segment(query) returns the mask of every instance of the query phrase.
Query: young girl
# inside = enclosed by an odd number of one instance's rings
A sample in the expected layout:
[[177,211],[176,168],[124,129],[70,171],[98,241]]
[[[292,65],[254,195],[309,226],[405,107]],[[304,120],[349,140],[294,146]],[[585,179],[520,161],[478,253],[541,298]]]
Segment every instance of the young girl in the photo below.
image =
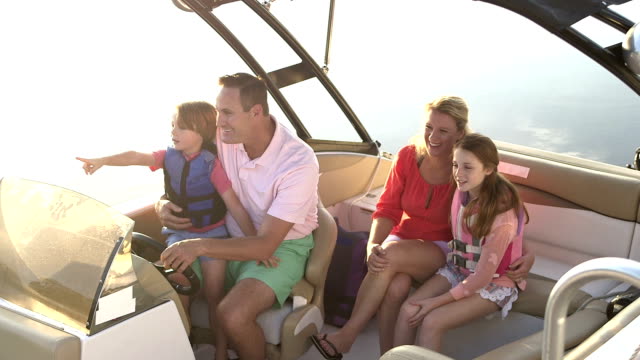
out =
[[[496,145],[487,137],[479,134],[468,134],[455,146],[453,162],[453,176],[457,186],[451,207],[451,223],[454,240],[449,243],[450,252],[447,257],[447,264],[428,280],[403,304],[396,324],[394,346],[413,343],[436,351],[440,350],[442,336],[446,330],[460,326],[472,320],[500,310],[504,319],[518,295],[518,288],[524,289],[524,281],[517,284],[505,275],[509,265],[521,256],[523,218],[526,212],[515,186],[496,171],[499,161]],[[419,327],[418,338],[414,338]]]
[[[246,236],[256,236],[256,230],[248,214],[238,199],[224,170],[216,157],[217,151],[213,142],[216,132],[216,109],[208,102],[189,102],[178,105],[172,120],[172,139],[174,146],[152,153],[143,153],[130,151],[119,154],[95,159],[76,158],[84,163],[83,168],[87,174],[92,174],[104,165],[117,166],[139,165],[151,167],[152,172],[163,167],[165,182],[165,193],[168,199],[182,208],[180,216],[190,218],[193,227],[186,230],[163,228],[162,233],[168,235],[166,242],[168,246],[185,239],[198,238],[224,238],[229,236],[224,223],[224,219],[227,209],[238,223]],[[200,267],[197,260],[192,266],[197,273],[201,266],[205,294],[209,304],[209,312],[211,327],[216,336],[216,359],[226,359],[226,343],[221,332],[216,332],[214,324],[215,308],[222,297],[226,264],[224,260],[200,257]],[[187,286],[189,281],[180,273],[171,279]],[[189,314],[189,297],[180,295],[187,314]]]

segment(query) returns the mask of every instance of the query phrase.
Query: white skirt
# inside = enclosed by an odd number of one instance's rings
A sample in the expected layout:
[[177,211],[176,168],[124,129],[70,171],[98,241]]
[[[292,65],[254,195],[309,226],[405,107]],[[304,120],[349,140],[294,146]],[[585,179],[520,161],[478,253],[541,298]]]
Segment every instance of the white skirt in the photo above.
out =
[[[484,299],[486,299],[495,303],[501,308],[501,314],[502,318],[505,318],[511,309],[513,304],[518,298],[518,289],[515,287],[506,287],[497,285],[493,282],[476,292]],[[457,266],[447,263],[435,273],[446,278],[453,288],[463,281],[467,276],[461,272]]]

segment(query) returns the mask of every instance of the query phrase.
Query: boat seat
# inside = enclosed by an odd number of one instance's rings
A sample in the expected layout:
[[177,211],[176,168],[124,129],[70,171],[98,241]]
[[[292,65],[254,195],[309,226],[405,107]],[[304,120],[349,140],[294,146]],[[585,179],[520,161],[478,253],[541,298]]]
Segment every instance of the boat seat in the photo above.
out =
[[[332,216],[319,200],[318,207],[318,228],[313,232],[314,244],[306,268],[304,277],[294,287],[291,295],[282,308],[269,310],[259,316],[257,320],[263,330],[267,344],[267,356],[269,360],[290,360],[297,359],[307,351],[311,344],[309,340],[310,336],[319,332],[324,323],[324,307],[323,302],[325,281],[335,245],[337,236],[337,226]],[[208,309],[205,298],[200,294],[193,303],[190,310],[193,328],[209,328],[208,319]]]
[[380,360],[455,360],[450,357],[431,350],[414,345],[401,345],[403,346],[396,347],[388,351],[380,357]]
[[[542,351],[542,319],[544,315],[547,299],[556,281],[533,275],[528,279],[527,290],[521,293],[508,317],[504,320],[497,316],[491,319],[480,319],[447,333],[443,342],[443,352],[458,358],[472,358],[478,360],[507,359],[519,360],[540,359]],[[565,348],[569,349],[578,345],[607,322],[606,313],[606,302],[602,300],[588,301],[593,298],[584,291],[577,291],[573,298],[568,310],[565,340]],[[393,349],[383,355],[380,359],[389,360],[443,360],[452,358],[417,346],[402,346]],[[486,337],[480,335],[488,333],[494,335],[496,342],[507,338],[514,339],[511,343],[494,345]],[[514,326],[524,324],[540,330],[530,333]],[[467,343],[462,351],[459,342],[461,338],[466,339]],[[457,352],[450,350],[457,346]],[[588,304],[582,308],[583,304]]]
[[0,349],[1,359],[39,359],[62,360],[80,360],[81,350],[80,339],[65,332],[31,319],[9,310],[0,307]]
[[[570,349],[578,345],[601,327],[607,322],[606,311],[607,302],[600,300],[589,301],[593,298],[585,292],[579,290],[573,297],[568,310],[565,338],[565,349]],[[513,314],[517,313],[543,319],[547,300],[555,281],[534,276],[528,280],[527,290],[521,293],[512,310]],[[502,359],[524,360],[529,359],[540,359],[542,352],[542,330],[521,338],[476,357],[477,360]]]

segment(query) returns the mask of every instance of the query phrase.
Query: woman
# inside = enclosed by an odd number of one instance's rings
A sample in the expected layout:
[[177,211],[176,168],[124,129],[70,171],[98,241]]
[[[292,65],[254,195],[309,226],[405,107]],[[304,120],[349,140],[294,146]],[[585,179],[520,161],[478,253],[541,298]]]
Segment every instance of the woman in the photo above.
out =
[[[451,201],[455,185],[452,181],[452,157],[454,144],[468,133],[468,106],[461,97],[443,96],[426,105],[425,135],[416,136],[410,145],[404,147],[398,153],[373,216],[367,254],[368,272],[359,289],[352,315],[348,322],[337,332],[315,336],[310,339],[325,358],[336,359],[341,357],[341,353],[349,351],[356,338],[374,314],[378,313],[381,354],[392,347],[394,326],[402,302],[407,298],[412,281],[424,282],[445,264],[446,242],[452,239],[449,215]],[[533,255],[529,254],[512,265],[520,268],[511,276],[524,277],[533,263]]]
[[[515,186],[497,171],[499,160],[497,148],[490,138],[476,133],[467,135],[455,146],[453,164],[454,178],[457,184],[451,207],[451,220],[454,239],[451,243],[453,250],[445,266],[416,290],[402,306],[394,331],[394,346],[413,344],[415,339],[417,345],[439,352],[442,338],[447,331],[499,310],[504,319],[518,297],[519,289],[525,290],[525,282],[516,283],[505,275],[508,266],[522,255],[523,224],[528,223],[528,215]],[[462,259],[472,260],[476,263],[457,261]]]

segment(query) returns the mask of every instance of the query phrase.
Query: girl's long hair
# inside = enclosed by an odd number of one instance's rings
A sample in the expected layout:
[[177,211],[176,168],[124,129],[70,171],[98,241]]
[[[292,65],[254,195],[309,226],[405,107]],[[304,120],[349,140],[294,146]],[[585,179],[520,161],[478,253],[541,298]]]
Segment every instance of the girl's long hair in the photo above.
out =
[[[481,238],[489,233],[497,215],[513,209],[518,217],[521,210],[526,216],[526,224],[529,220],[529,216],[516,188],[511,182],[499,173],[497,169],[499,161],[497,148],[491,139],[478,133],[473,133],[467,135],[455,145],[455,149],[462,149],[473,153],[483,165],[484,169],[492,169],[491,173],[485,177],[480,189],[478,197],[470,201],[465,208],[463,215],[463,223],[474,237]],[[476,220],[471,225],[471,217],[476,213]]]

